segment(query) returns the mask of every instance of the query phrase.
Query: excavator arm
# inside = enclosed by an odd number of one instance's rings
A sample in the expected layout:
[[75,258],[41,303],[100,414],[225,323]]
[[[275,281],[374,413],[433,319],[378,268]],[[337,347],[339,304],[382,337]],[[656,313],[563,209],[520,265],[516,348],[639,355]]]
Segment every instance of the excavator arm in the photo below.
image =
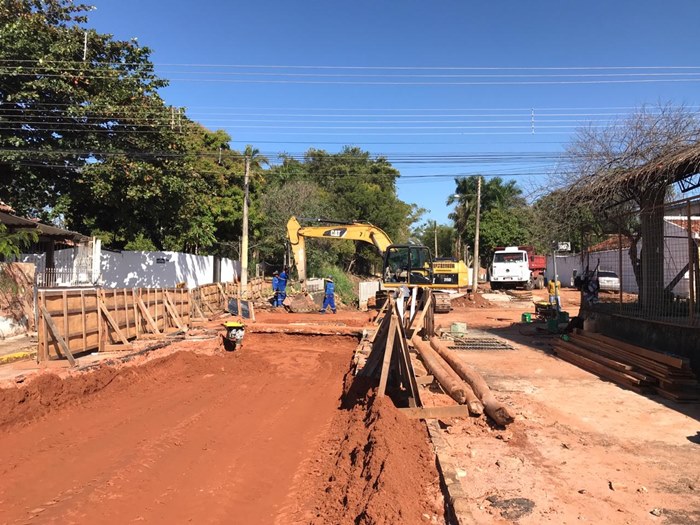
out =
[[314,226],[302,227],[296,218],[292,215],[287,224],[287,232],[300,282],[306,282],[306,261],[305,238],[317,238],[360,241],[372,244],[383,254],[392,243],[387,234],[379,228],[368,223],[356,223],[320,226]]

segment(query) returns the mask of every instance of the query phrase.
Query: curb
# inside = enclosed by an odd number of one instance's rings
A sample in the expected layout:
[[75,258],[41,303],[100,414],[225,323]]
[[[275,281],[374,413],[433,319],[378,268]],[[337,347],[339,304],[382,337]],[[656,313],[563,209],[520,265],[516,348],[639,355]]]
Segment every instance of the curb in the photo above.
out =
[[437,465],[442,477],[447,498],[447,503],[451,512],[451,521],[457,525],[472,525],[476,523],[472,514],[469,508],[469,500],[460,483],[456,468],[454,464],[448,460],[442,459],[441,460],[439,450],[446,450],[449,448],[447,443],[442,436],[437,420],[434,419],[425,421],[435,452]]

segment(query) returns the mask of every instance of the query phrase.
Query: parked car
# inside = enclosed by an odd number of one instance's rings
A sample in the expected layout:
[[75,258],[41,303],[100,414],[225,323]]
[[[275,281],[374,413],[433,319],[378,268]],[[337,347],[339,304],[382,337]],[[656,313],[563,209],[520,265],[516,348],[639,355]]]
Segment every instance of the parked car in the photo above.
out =
[[598,270],[599,291],[620,292],[620,280],[617,274],[611,271]]

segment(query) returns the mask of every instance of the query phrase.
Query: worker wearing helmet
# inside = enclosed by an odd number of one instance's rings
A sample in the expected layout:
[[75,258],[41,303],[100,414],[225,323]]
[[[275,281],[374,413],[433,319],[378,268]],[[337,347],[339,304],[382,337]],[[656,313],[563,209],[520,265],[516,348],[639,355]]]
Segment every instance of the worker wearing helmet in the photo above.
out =
[[334,288],[335,290],[333,279],[330,274],[325,281],[325,294],[322,308],[319,313],[325,314],[327,309],[329,305],[334,315],[336,313],[336,307],[334,297]]
[[285,267],[279,275],[278,280],[278,287],[277,302],[276,306],[282,306],[284,301],[286,298],[286,289],[288,278],[287,268]]
[[278,306],[279,283],[279,272],[275,270],[273,273],[272,284],[272,288],[274,295],[272,301],[272,305],[276,307]]

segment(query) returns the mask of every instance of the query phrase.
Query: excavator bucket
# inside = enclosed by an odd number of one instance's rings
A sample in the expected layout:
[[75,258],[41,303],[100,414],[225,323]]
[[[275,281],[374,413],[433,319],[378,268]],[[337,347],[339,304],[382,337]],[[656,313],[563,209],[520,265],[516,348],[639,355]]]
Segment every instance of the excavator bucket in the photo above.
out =
[[446,293],[433,293],[434,301],[434,309],[435,313],[447,313],[451,311],[451,306],[450,295]]
[[305,293],[301,293],[294,296],[287,296],[284,301],[283,304],[291,313],[305,313],[318,311],[319,307],[314,301],[313,297],[309,294]]

